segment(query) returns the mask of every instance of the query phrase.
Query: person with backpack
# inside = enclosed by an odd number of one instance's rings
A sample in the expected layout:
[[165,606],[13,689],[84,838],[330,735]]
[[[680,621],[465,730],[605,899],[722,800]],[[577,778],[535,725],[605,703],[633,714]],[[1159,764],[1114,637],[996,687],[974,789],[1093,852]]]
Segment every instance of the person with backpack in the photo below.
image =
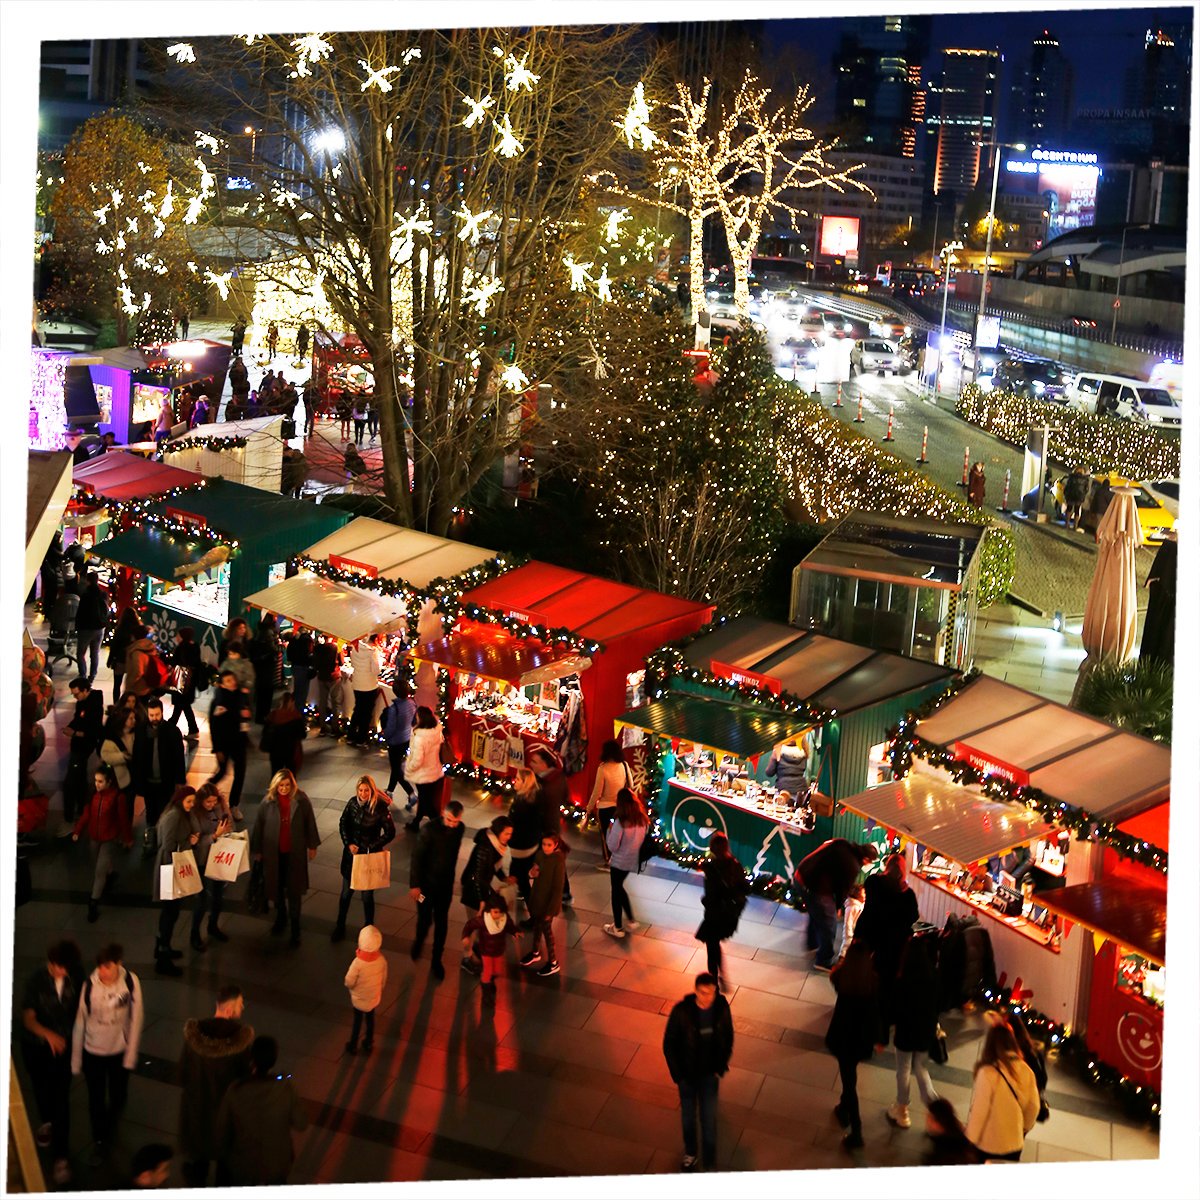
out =
[[107,1158],[119,1119],[127,1100],[129,1075],[135,1066],[144,1022],[144,1003],[139,977],[123,965],[123,948],[115,943],[101,949],[96,957],[96,968],[83,985],[72,1037],[71,1070],[73,1075],[83,1075],[87,1086],[93,1143],[92,1165],[99,1166]]
[[394,686],[394,700],[384,712],[381,731],[387,747],[390,769],[389,781],[385,791],[392,796],[398,783],[402,787],[407,797],[406,808],[410,810],[415,806],[415,788],[404,776],[405,763],[409,750],[416,714],[416,706],[409,693],[407,682],[397,679]]
[[610,870],[610,852],[607,846],[607,834],[616,814],[617,794],[622,787],[632,789],[632,778],[619,740],[609,739],[603,743],[593,788],[585,809],[585,819],[598,818],[600,830],[602,861],[596,865],[598,870]]
[[146,817],[146,843],[153,845],[153,831],[175,789],[186,782],[186,756],[182,736],[177,727],[164,720],[162,700],[154,696],[147,705],[147,723],[136,733],[131,765],[132,787],[135,812],[139,800],[144,800]]
[[159,697],[168,689],[170,682],[170,670],[163,661],[149,635],[149,628],[139,623],[125,656],[124,675],[124,693],[132,695],[145,702],[152,696]]
[[1020,1161],[1026,1135],[1035,1125],[1040,1106],[1037,1082],[1033,1071],[1023,1059],[1011,1029],[997,1014],[987,1033],[974,1074],[974,1080],[966,1129],[967,1138],[984,1160]]
[[193,707],[202,673],[206,675],[200,649],[196,643],[194,629],[188,625],[178,628],[175,637],[175,649],[173,654],[171,688],[166,695],[172,700],[173,708],[170,724],[177,728],[181,716],[186,717],[188,728],[188,741],[198,741],[199,731]]
[[626,786],[618,790],[614,823],[608,828],[607,843],[610,854],[609,862],[613,921],[603,925],[605,933],[619,939],[626,937],[626,930],[636,930],[641,926],[634,918],[630,901],[624,885],[628,875],[638,870],[641,862],[640,851],[648,835],[649,819],[637,796]]
[[132,848],[133,840],[129,806],[126,796],[117,786],[115,774],[110,766],[100,765],[94,773],[95,790],[73,828],[72,839],[76,842],[85,832],[89,840],[94,861],[94,877],[88,905],[88,923],[94,923],[99,917],[99,901],[117,872],[118,847]]
[[734,935],[749,893],[749,885],[743,867],[731,853],[727,836],[718,832],[710,839],[708,856],[701,865],[704,878],[704,890],[702,900],[704,917],[694,936],[706,946],[708,973],[718,981],[718,987],[723,989],[721,942]]

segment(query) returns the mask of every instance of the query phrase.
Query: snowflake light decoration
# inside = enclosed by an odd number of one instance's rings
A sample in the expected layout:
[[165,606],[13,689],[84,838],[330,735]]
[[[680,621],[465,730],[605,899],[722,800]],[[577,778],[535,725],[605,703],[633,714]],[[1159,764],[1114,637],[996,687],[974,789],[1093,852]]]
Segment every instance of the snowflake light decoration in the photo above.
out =
[[601,355],[594,342],[589,340],[590,357],[583,360],[584,364],[593,368],[593,375],[596,380],[602,380],[607,379],[609,374],[608,365]]
[[470,239],[473,246],[478,244],[482,232],[480,227],[483,222],[493,215],[493,210],[485,210],[477,214],[472,214],[465,204],[462,204],[456,214],[465,223],[457,235],[459,240],[465,240]]
[[648,124],[652,108],[645,99],[643,82],[638,82],[620,127],[630,148],[635,148],[639,142],[641,150],[650,150],[658,138]]
[[631,213],[626,209],[617,209],[610,213],[606,220],[604,234],[607,241],[611,244],[615,244],[619,241],[621,234],[621,225],[630,219]]
[[607,275],[607,267],[604,265],[600,274],[595,280],[597,287],[597,292],[599,299],[603,302],[607,302],[611,300],[611,294],[610,281]]
[[405,53],[402,58],[402,65],[409,65],[411,61],[421,58],[422,54],[420,47],[410,47]]
[[359,59],[359,64],[367,73],[367,77],[360,87],[360,91],[364,92],[373,87],[377,87],[381,92],[388,93],[392,91],[392,84],[389,79],[389,75],[398,74],[402,68],[395,66],[385,66],[377,70],[371,67],[367,61]]
[[97,220],[98,223],[102,226],[106,224],[109,207],[110,206],[106,205],[101,208],[93,211],[93,214]]
[[193,63],[197,60],[193,47],[190,43],[180,42],[167,47],[167,54],[175,59],[180,63]]
[[586,283],[591,277],[589,273],[595,263],[577,263],[570,254],[563,258],[563,264],[571,275],[571,290],[578,291],[584,290]]
[[173,181],[168,179],[167,186],[159,212],[159,216],[164,219],[170,216],[174,209]]
[[509,118],[507,114],[499,121],[494,122],[494,127],[500,136],[500,140],[494,148],[495,152],[503,157],[512,158],[523,152],[524,146],[517,138],[511,126]]
[[244,42],[247,46],[252,46],[257,40],[261,40],[265,35],[259,34],[245,34],[241,35],[237,35],[239,39]]
[[210,270],[205,270],[205,280],[215,286],[222,300],[226,300],[228,297],[229,283],[232,277],[232,271],[219,275]]
[[527,91],[533,91],[533,85],[539,82],[540,76],[526,69],[527,54],[519,61],[511,54],[505,58],[505,64],[508,69],[506,76],[506,85],[509,91],[517,91],[523,88]]
[[471,128],[478,123],[482,123],[487,109],[494,105],[494,99],[489,93],[480,100],[476,100],[467,95],[462,95],[463,102],[469,106],[470,111],[462,123],[464,127]]
[[522,392],[528,389],[530,380],[515,362],[505,368],[500,377],[501,382],[505,387],[514,392]]
[[195,224],[198,220],[203,207],[204,200],[199,194],[189,200],[188,206],[183,219],[183,223],[188,224]]
[[319,33],[314,33],[292,40],[292,45],[298,53],[296,67],[290,74],[291,78],[311,76],[310,64],[325,60],[332,52],[333,46]]
[[504,284],[499,278],[490,277],[468,289],[464,294],[464,303],[474,307],[477,314],[481,317],[486,315],[487,308],[492,297],[504,289]]

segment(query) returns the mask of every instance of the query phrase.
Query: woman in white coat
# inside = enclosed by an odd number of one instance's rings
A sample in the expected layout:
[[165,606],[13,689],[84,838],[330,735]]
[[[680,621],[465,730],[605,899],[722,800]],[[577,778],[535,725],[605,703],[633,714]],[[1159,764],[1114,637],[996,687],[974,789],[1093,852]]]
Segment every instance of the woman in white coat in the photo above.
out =
[[441,756],[443,731],[432,710],[426,706],[418,706],[404,771],[405,779],[415,787],[417,795],[417,813],[406,829],[416,831],[425,815],[435,822],[440,820],[442,791],[444,786],[444,769]]
[[1025,1137],[1036,1121],[1040,1106],[1040,1099],[1036,1077],[1022,1057],[1015,1039],[1007,1024],[1000,1019],[988,1030],[975,1072],[966,1136],[979,1152],[982,1159],[1016,1161],[1020,1159]]

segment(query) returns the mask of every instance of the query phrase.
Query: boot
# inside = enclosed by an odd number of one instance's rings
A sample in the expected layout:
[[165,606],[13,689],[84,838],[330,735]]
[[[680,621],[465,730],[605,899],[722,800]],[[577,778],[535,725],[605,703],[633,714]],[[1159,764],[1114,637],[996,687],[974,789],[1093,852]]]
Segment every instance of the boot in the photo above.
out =
[[157,974],[172,977],[178,977],[182,976],[183,972],[170,957],[156,953],[155,970]]
[[208,923],[208,932],[209,938],[223,943],[229,941],[229,935],[219,928],[220,927],[211,918]]
[[156,945],[155,954],[156,958],[163,958],[171,960],[179,959],[183,957],[183,952],[172,948],[168,943],[163,943],[156,939]]

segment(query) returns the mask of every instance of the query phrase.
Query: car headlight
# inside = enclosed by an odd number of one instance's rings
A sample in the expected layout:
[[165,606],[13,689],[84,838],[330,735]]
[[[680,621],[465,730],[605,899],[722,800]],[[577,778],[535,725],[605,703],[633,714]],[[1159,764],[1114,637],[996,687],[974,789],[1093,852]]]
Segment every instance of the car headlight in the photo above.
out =
[[1039,380],[1035,380],[1032,385],[1035,393],[1041,395],[1045,390],[1045,384]]
[[911,326],[905,325],[904,330],[905,336],[911,336],[913,331]]

